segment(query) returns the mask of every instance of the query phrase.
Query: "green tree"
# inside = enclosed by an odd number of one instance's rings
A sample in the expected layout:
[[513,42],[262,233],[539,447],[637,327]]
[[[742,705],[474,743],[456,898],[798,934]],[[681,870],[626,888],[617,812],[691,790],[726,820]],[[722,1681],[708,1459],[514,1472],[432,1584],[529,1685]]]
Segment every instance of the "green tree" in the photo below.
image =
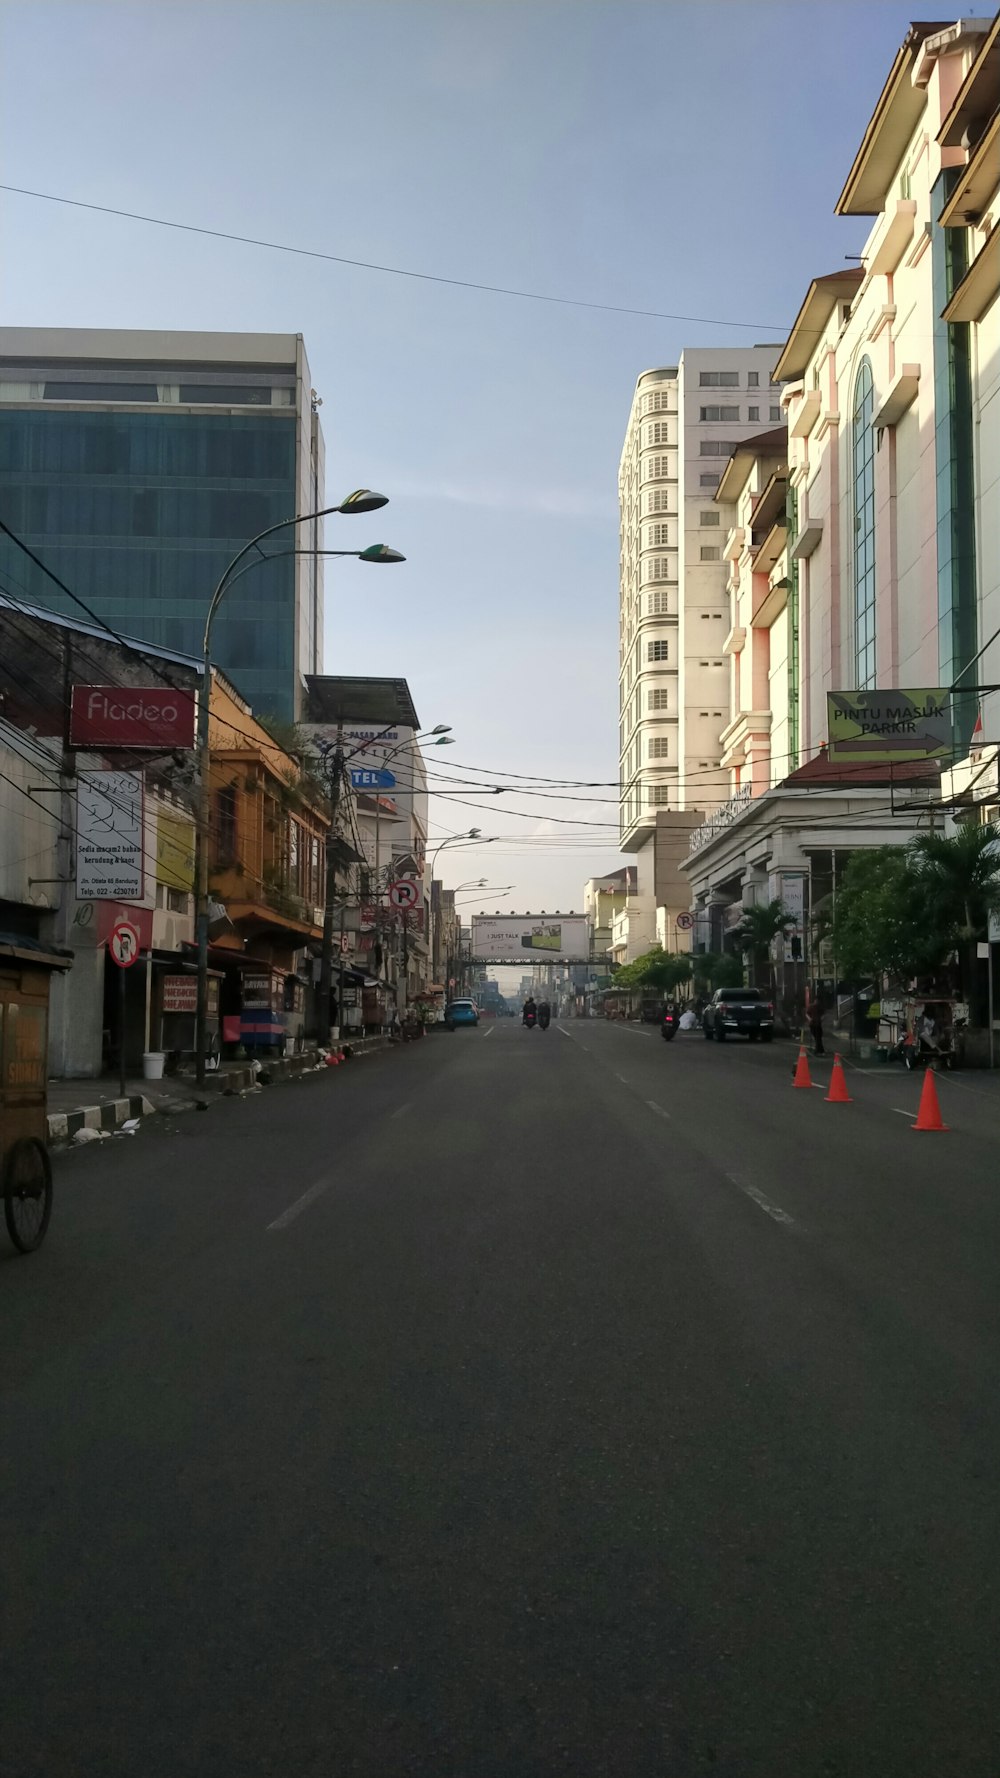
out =
[[731,954],[706,953],[696,953],[692,958],[692,968],[696,990],[700,994],[712,993],[717,987],[737,987],[743,985],[743,968],[740,958]]
[[630,964],[624,966],[615,973],[613,985],[616,990],[649,987],[666,992],[691,978],[691,963],[688,956],[666,953],[659,947],[655,947]]
[[884,973],[898,981],[937,968],[947,948],[928,925],[925,897],[906,847],[886,846],[855,851],[849,858],[838,885],[833,923],[833,946],[838,974],[855,979],[880,978]]
[[971,1023],[983,1024],[986,1014],[985,971],[980,968],[976,945],[987,938],[991,915],[1000,909],[1000,838],[992,825],[963,822],[950,837],[932,833],[919,836],[908,848],[908,866],[915,880],[926,921],[942,953],[958,950],[963,992],[969,1003]]

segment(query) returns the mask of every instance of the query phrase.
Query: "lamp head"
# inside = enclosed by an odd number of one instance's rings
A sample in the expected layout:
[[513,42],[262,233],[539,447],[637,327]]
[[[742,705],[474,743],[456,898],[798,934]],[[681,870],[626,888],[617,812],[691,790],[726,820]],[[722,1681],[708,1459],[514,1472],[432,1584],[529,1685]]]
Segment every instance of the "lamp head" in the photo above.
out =
[[347,496],[334,511],[341,514],[366,513],[382,508],[388,503],[388,496],[363,488],[354,491]]
[[386,563],[400,563],[406,560],[405,556],[383,544],[369,546],[358,553],[359,560],[367,562]]

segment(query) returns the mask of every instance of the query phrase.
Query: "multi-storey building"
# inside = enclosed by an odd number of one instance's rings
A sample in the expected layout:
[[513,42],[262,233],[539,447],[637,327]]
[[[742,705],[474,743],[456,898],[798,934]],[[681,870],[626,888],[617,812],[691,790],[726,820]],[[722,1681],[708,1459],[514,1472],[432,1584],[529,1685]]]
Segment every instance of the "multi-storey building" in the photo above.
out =
[[[351,787],[347,820],[362,863],[363,878],[357,892],[350,893],[345,932],[357,936],[357,960],[380,961],[375,973],[394,988],[400,1008],[422,992],[428,975],[429,885],[424,882],[427,848],[428,800],[426,767],[418,740],[419,721],[406,680],[374,677],[309,675],[302,733],[314,747],[330,750],[341,743]],[[405,912],[390,906],[388,884],[396,877],[413,877],[420,884],[419,904]]]
[[[323,441],[302,336],[14,327],[0,329],[0,500],[5,521],[80,600],[114,631],[198,658],[211,593],[226,565],[247,541],[269,525],[325,505]],[[255,562],[235,581],[214,623],[213,658],[258,713],[294,717],[300,711],[302,678],[322,665],[322,521],[281,533],[268,547],[277,559]],[[0,538],[0,582],[11,595],[74,616],[80,608],[5,538]]]
[[[691,835],[687,874],[697,915],[697,941],[716,947],[731,910],[778,895],[806,926],[802,962],[820,967],[808,938],[809,918],[831,902],[845,852],[907,840],[917,826],[944,820],[930,805],[939,784],[936,762],[828,758],[827,693],[954,687],[955,740],[961,753],[970,740],[980,701],[989,731],[996,661],[998,532],[995,506],[998,465],[997,297],[1000,267],[987,222],[997,206],[997,27],[965,17],[950,24],[913,24],[899,48],[836,205],[837,213],[872,220],[859,263],[813,279],[776,363],[786,428],[748,441],[727,462],[718,495],[724,553],[730,566],[728,637],[734,705],[724,738],[728,801]],[[964,771],[965,785],[984,768],[979,758]],[[962,773],[955,770],[950,790],[962,795]]]
[[728,718],[727,674],[723,646],[729,623],[722,548],[726,515],[714,500],[723,469],[737,441],[781,420],[778,389],[770,382],[777,346],[685,350],[677,366],[644,372],[636,386],[619,469],[621,536],[620,577],[620,724],[621,838],[625,850],[636,851],[650,838],[658,809],[683,810],[716,802],[726,793],[719,738]]
[[[638,378],[619,469],[621,536],[620,577],[620,776],[622,849],[638,854],[638,892],[630,909],[631,923],[644,934],[657,928],[657,909],[666,909],[667,926],[687,904],[668,833],[684,833],[727,794],[721,739],[729,719],[729,684],[724,645],[729,625],[723,545],[729,514],[715,500],[723,469],[737,442],[780,420],[779,392],[771,381],[777,346],[686,349],[675,366],[648,371]],[[657,869],[657,857],[672,860],[668,873]]]

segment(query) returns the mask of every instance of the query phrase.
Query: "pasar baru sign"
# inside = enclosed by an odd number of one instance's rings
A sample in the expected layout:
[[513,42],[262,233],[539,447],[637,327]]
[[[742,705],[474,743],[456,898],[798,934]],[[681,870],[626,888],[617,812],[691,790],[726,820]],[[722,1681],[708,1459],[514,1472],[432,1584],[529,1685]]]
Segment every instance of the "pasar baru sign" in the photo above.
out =
[[73,747],[138,749],[193,748],[195,733],[195,700],[192,693],[168,687],[129,687],[74,684],[71,692],[70,743]]

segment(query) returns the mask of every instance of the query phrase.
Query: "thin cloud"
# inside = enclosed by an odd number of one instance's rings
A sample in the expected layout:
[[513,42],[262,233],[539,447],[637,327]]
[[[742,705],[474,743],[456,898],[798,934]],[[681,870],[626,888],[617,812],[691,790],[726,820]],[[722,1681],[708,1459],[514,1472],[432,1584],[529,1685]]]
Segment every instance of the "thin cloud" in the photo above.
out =
[[604,490],[597,495],[580,489],[505,485],[495,481],[463,483],[449,480],[426,481],[393,475],[391,484],[395,495],[429,501],[438,501],[491,510],[536,514],[564,518],[597,518],[605,524],[608,513],[615,514],[617,509]]

